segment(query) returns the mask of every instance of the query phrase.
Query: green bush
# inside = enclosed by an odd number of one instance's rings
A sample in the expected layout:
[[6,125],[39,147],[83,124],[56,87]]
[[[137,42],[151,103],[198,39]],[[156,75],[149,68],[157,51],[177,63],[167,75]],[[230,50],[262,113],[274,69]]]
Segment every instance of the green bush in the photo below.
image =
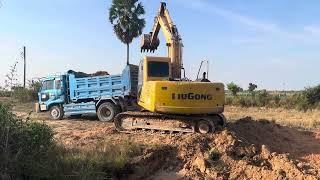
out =
[[12,97],[20,102],[24,103],[28,102],[35,101],[38,99],[38,89],[31,88],[15,87],[14,87],[12,91]]
[[38,93],[41,87],[41,82],[39,81],[29,81],[28,83],[28,87],[26,88],[20,87],[22,86],[15,86],[11,88],[11,91],[3,90],[0,91],[0,97],[12,97],[18,101],[19,102],[25,103],[35,101],[39,100],[38,99]]
[[263,107],[268,105],[271,100],[269,93],[265,90],[261,90],[263,91],[259,91],[256,95],[255,93],[254,99],[255,97],[256,106]]
[[232,93],[233,96],[235,96],[240,92],[244,90],[236,84],[232,82],[228,84],[227,85],[228,90]]
[[20,102],[27,103],[25,102],[30,102],[34,99],[33,96],[32,91],[28,89],[26,89],[22,87],[14,87],[12,93],[12,97]]
[[14,114],[12,114],[7,106],[1,103],[0,104],[0,174],[2,177],[6,177],[16,178],[23,175],[37,174],[41,172],[41,167],[45,166],[47,159],[48,151],[52,148],[54,144],[53,137],[53,132],[47,125],[39,123],[33,122],[26,122],[22,120],[17,118]]
[[0,97],[11,97],[11,92],[6,90],[0,90]]
[[105,179],[109,177],[123,177],[128,171],[128,165],[132,158],[142,153],[142,149],[139,145],[127,142],[116,142],[116,145],[111,142],[103,142],[95,148],[88,150],[83,150],[66,148],[62,145],[57,145],[53,138],[54,134],[50,127],[44,124],[30,121],[25,121],[18,118],[10,112],[10,108],[2,103],[0,103],[0,179],[91,179],[95,176],[95,179]]
[[29,81],[29,90],[31,91],[31,95],[33,99],[33,100],[37,100],[38,98],[38,92],[40,91],[41,87],[41,81],[39,80],[31,80],[33,81]]
[[303,95],[307,104],[315,108],[316,107],[319,105],[320,101],[320,85],[318,85],[318,86],[310,88],[305,89],[305,91],[303,91]]
[[226,105],[232,105],[246,107],[270,107],[275,108],[279,107],[289,109],[297,109],[302,111],[306,111],[312,109],[320,108],[320,85],[312,88],[307,88],[303,91],[297,92],[292,92],[289,94],[276,94],[278,93],[270,94],[266,90],[258,91],[254,91],[251,96],[245,93],[241,93],[236,96],[232,96],[228,95],[226,97]]

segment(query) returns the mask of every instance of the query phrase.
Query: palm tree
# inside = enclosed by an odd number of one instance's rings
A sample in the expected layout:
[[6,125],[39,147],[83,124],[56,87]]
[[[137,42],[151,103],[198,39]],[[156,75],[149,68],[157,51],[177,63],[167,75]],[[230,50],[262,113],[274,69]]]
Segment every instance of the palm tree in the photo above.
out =
[[134,38],[139,37],[142,33],[142,31],[145,26],[145,19],[141,16],[145,14],[145,11],[143,5],[137,0],[113,0],[111,6],[109,10],[109,19],[111,23],[113,26],[114,31],[116,35],[120,41],[127,45],[127,64],[129,64],[129,45],[132,41]]

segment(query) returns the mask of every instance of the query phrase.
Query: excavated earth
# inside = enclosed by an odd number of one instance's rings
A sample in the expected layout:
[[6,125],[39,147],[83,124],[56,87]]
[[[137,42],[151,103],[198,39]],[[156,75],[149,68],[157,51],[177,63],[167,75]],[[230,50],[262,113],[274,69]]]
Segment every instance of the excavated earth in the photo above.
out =
[[[132,142],[139,144],[143,147],[143,155],[135,158],[127,167],[131,169],[122,179],[161,179],[165,180],[170,179],[320,179],[320,131],[315,129],[311,130],[305,130],[277,124],[275,121],[253,119],[249,117],[242,117],[228,122],[227,127],[215,134],[204,135],[198,134],[168,134],[145,132],[140,131],[129,134],[118,133],[114,128],[113,124],[97,122],[94,118],[68,119],[60,121],[55,121],[45,120],[45,117],[42,115],[37,117],[42,120],[54,129],[56,140],[71,148],[91,148],[102,142],[113,142],[115,143],[123,141]],[[230,120],[230,114],[226,113]]]

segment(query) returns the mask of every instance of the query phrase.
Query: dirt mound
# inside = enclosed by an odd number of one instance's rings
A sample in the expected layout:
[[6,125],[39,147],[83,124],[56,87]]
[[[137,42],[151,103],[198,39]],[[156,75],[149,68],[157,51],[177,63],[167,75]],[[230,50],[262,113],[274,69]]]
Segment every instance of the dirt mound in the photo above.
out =
[[[316,149],[318,151],[320,150],[320,146],[319,141],[314,137],[313,132],[300,130],[299,129],[282,126],[273,122],[266,120],[260,120],[254,121],[249,117],[238,120],[234,123],[229,123],[229,129],[234,132],[235,132],[236,136],[252,144],[260,145],[260,146],[264,144],[268,146],[272,151],[276,151],[282,153],[290,152],[291,154],[294,153],[301,152],[301,149],[307,149],[306,151],[312,152]],[[304,147],[300,147],[302,142],[303,142]]]
[[320,133],[316,133],[309,131],[304,131],[293,128],[281,126],[272,122],[264,120],[255,121],[250,118],[244,118],[228,124],[227,128],[223,131],[216,134],[205,135],[197,134],[166,134],[146,132],[138,132],[131,134],[116,133],[113,124],[103,123],[89,120],[76,119],[61,121],[48,121],[47,123],[54,128],[56,139],[64,143],[67,147],[88,148],[95,146],[99,141],[116,142],[125,141],[134,142],[143,145],[144,151],[142,155],[133,159],[124,172],[123,179],[215,179],[315,179],[320,178],[320,155]]
[[318,132],[307,131],[280,125],[270,121],[266,120],[259,120],[255,121],[248,117],[239,120],[234,123],[230,123],[228,129],[233,132],[239,138],[243,141],[248,143],[258,145],[256,146],[260,147],[265,144],[272,152],[283,153],[289,153],[293,157],[304,161],[308,161],[312,163],[317,169],[320,169],[320,133]]
[[167,175],[169,171],[176,171],[180,169],[181,160],[177,155],[177,149],[171,146],[161,146],[163,147],[158,147],[148,148],[144,150],[143,155],[134,159],[130,165],[129,163],[129,168],[127,168],[132,170],[131,173],[133,174],[128,174],[124,176],[123,175],[123,179],[145,179],[159,172],[159,170],[163,172]]
[[[205,137],[194,137],[189,140],[191,145],[183,144],[178,147],[181,157],[186,162],[182,171],[187,177],[197,178],[198,177],[206,178],[223,179],[227,178],[236,179],[268,179],[289,178],[291,179],[299,177],[305,179],[315,179],[318,174],[317,170],[302,162],[292,159],[286,154],[271,153],[264,144],[260,147],[243,141],[237,138],[233,133],[226,130],[218,134]],[[192,144],[196,144],[195,148],[191,148]]]
[[[272,145],[272,141],[277,139],[271,134],[265,134],[258,137],[255,133],[261,134],[262,129],[258,129],[261,126],[269,127],[273,132],[277,132],[278,125],[262,121],[258,122],[248,119],[238,121],[243,124],[249,123],[253,123],[253,127],[249,126],[240,126],[244,129],[239,129],[235,130],[239,124],[230,125],[230,129],[225,130],[217,134],[205,135],[190,134],[186,135],[171,137],[175,143],[170,145],[166,145],[165,148],[157,147],[148,150],[143,156],[139,158],[133,163],[134,167],[139,167],[140,171],[140,178],[148,177],[152,174],[151,179],[177,179],[181,177],[193,179],[316,179],[320,177],[320,173],[314,166],[295,159],[288,154],[282,153],[278,153],[273,151],[277,146],[271,148],[267,145]],[[145,170],[146,174],[141,175],[141,168]],[[269,137],[269,140],[263,140],[263,136]],[[137,173],[134,173],[133,179],[137,178]],[[247,132],[252,130],[251,128],[258,132]]]
[[74,74],[76,78],[82,78],[89,77],[102,76],[106,76],[110,74],[106,71],[98,71],[94,73],[89,74],[84,72],[77,72],[73,70],[69,70],[68,73],[70,74]]

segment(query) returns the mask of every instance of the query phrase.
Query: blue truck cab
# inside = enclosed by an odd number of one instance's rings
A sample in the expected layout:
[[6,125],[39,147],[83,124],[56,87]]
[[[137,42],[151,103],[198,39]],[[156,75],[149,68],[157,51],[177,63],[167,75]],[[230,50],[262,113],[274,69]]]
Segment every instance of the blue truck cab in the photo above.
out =
[[56,120],[61,119],[65,116],[79,116],[87,114],[96,114],[100,121],[112,121],[115,115],[126,110],[136,104],[138,77],[138,66],[132,65],[127,65],[122,72],[122,74],[114,75],[108,75],[96,76],[79,74],[73,71],[69,71],[64,74],[48,76],[41,79],[42,84],[39,94],[38,92],[39,101],[36,105],[37,112],[44,112],[49,111],[52,119]]

